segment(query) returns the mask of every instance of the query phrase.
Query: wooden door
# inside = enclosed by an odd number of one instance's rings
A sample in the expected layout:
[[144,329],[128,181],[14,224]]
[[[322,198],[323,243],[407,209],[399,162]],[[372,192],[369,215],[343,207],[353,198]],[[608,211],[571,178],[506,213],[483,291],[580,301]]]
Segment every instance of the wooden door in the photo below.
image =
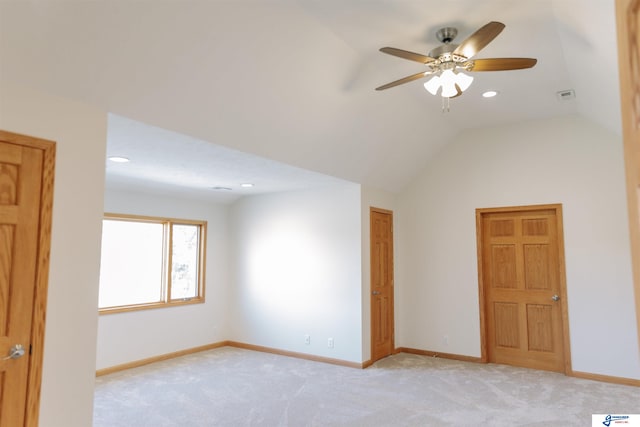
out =
[[392,354],[394,349],[394,322],[393,255],[393,225],[392,212],[379,209],[371,208],[370,212],[371,280],[371,337],[372,347],[371,361],[373,362]]
[[44,324],[44,307],[46,299],[46,280],[48,272],[48,258],[51,212],[51,201],[53,174],[53,143],[0,131],[0,427],[37,425]]
[[638,336],[640,341],[640,0],[616,0],[618,41],[618,50],[622,120],[626,177],[632,260],[638,330]]
[[487,360],[491,362],[561,372],[567,372],[565,353],[568,348],[568,341],[565,336],[566,293],[564,283],[564,267],[561,231],[561,207],[556,205],[542,207],[493,209],[489,210],[479,210],[480,248],[481,293],[484,297],[485,331]]

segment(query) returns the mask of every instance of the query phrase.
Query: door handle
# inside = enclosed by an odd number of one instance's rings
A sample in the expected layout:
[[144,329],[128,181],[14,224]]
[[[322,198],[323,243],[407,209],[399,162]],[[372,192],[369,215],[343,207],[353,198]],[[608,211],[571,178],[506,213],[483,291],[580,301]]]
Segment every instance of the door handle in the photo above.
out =
[[559,301],[560,299],[560,298],[557,294],[555,295],[554,295],[550,298],[554,301]]
[[9,355],[3,358],[2,360],[4,360],[17,359],[21,357],[25,354],[25,350],[21,344],[16,344],[16,345],[12,347],[9,351]]
[[371,293],[374,295],[380,295],[381,292],[379,291],[375,291],[375,290]]

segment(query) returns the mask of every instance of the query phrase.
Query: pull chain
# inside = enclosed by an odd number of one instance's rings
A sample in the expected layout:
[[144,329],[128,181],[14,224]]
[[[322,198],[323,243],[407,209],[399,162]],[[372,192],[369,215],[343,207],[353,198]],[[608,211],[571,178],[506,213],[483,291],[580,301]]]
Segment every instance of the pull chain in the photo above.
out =
[[450,112],[450,98],[448,97],[442,97],[442,113],[449,112]]

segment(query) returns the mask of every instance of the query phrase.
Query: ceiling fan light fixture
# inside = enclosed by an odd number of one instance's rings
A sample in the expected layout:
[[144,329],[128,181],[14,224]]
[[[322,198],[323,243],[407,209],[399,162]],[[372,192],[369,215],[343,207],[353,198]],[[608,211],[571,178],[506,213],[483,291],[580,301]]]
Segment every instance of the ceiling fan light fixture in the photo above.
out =
[[439,87],[442,87],[441,96],[448,98],[458,95],[458,89],[463,92],[469,88],[474,78],[461,72],[456,73],[451,69],[447,69],[441,72],[440,76],[436,75],[424,84],[425,89],[433,95],[437,95]]
[[456,82],[462,92],[463,92],[469,88],[474,79],[473,77],[468,75],[461,72],[460,72],[456,74]]
[[424,84],[425,89],[430,93],[433,95],[436,95],[441,85],[440,81],[440,77],[436,75],[429,80],[425,83]]
[[440,76],[440,80],[442,88],[441,96],[449,98],[454,96],[457,94],[457,90],[455,86],[457,82],[456,80],[456,76],[453,70],[449,69],[445,69]]
[[457,95],[458,93],[457,89],[456,88],[455,83],[451,84],[443,85],[442,88],[441,96],[444,98],[451,98]]

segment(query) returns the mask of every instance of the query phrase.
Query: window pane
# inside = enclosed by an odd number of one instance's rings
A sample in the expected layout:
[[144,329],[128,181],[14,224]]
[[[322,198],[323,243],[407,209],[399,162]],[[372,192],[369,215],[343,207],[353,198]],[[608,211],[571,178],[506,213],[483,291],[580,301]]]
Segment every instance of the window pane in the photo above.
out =
[[128,221],[103,220],[102,253],[100,275],[99,308],[157,302],[162,300],[163,240],[163,224]]
[[172,227],[173,232],[172,241],[173,250],[172,255],[171,284],[171,300],[198,297],[198,264],[199,242],[199,226],[193,225],[174,224]]

